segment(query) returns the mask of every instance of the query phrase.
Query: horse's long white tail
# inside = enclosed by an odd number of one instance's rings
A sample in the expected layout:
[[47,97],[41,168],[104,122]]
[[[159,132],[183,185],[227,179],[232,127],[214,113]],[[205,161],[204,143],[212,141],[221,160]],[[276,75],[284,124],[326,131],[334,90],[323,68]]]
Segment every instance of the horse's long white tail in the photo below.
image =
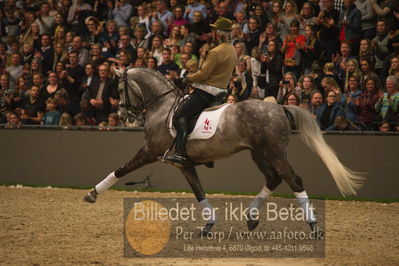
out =
[[355,172],[345,167],[340,161],[331,147],[325,142],[318,124],[312,116],[310,112],[301,107],[290,105],[284,107],[293,115],[297,129],[299,129],[301,138],[310,148],[320,156],[332,175],[340,191],[344,195],[356,194],[356,190],[361,187],[363,178],[361,173]]

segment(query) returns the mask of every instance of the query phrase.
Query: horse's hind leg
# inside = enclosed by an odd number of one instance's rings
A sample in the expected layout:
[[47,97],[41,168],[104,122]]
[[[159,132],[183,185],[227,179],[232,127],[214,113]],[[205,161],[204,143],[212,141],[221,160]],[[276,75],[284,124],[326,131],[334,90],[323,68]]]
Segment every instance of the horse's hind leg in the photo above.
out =
[[[248,211],[249,209],[249,214],[256,210],[258,214],[259,208],[263,205],[266,200],[281,183],[282,179],[276,172],[263,154],[259,153],[252,152],[251,155],[253,160],[256,164],[259,169],[265,177],[266,181],[266,185],[262,189],[252,201],[249,206]],[[259,220],[249,215],[247,223],[248,229],[251,231],[255,229],[259,223]]]
[[[287,159],[281,159],[279,160],[275,160],[273,164],[274,168],[277,172],[288,184],[293,191],[297,199],[299,204],[304,211],[305,215],[305,220],[309,225],[312,231],[316,233],[316,223],[317,223],[315,215],[313,211],[313,208],[309,201],[309,199],[303,185],[302,178],[296,174],[290,165]],[[317,231],[318,235],[315,237],[321,237]]]
[[95,188],[88,193],[84,198],[84,201],[91,203],[95,203],[98,194],[100,194],[106,191],[116,183],[117,183],[120,178],[133,171],[145,165],[156,161],[156,156],[151,153],[143,146],[134,157],[134,158],[129,161],[123,166],[112,172],[103,180],[95,186]]
[[207,224],[202,228],[201,233],[205,237],[211,230],[216,221],[216,215],[215,211],[209,202],[205,197],[205,192],[200,181],[195,167],[189,167],[185,168],[180,168],[181,172],[182,172],[193,191],[196,197],[196,198],[200,205],[203,209],[207,209],[207,213],[211,214],[209,215],[210,219],[208,219]]

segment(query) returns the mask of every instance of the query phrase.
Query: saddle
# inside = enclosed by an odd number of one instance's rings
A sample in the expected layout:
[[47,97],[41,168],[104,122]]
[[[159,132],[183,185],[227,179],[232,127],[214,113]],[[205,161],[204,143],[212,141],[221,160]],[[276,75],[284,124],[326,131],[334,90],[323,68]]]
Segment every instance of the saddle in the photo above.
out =
[[[223,112],[230,104],[224,104],[227,93],[221,93],[216,96],[208,108],[205,109],[200,113],[191,119],[188,123],[187,132],[188,136],[188,140],[203,139],[208,139],[212,137],[215,133],[217,128],[218,122]],[[173,126],[174,116],[174,112],[169,122],[169,127],[171,135],[174,137],[176,134],[175,130]],[[203,164],[209,168],[214,168],[214,162],[200,163],[192,162],[192,166],[195,166]],[[163,157],[160,157],[160,160],[163,160]]]
[[188,122],[189,126],[188,127],[188,134],[192,133],[201,114],[204,112],[208,111],[208,112],[217,110],[223,106],[223,105],[226,101],[227,93],[228,95],[227,91],[223,91],[216,95],[214,99],[210,104],[208,108],[205,109],[200,113],[195,116],[189,121]]

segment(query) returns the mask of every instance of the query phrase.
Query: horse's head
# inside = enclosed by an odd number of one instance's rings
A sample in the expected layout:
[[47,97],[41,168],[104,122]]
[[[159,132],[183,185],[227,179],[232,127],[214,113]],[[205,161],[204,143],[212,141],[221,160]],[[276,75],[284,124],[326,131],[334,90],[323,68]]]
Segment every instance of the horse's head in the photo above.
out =
[[142,92],[139,86],[132,78],[128,78],[128,70],[125,74],[125,71],[120,69],[114,68],[115,73],[118,77],[118,90],[120,98],[120,103],[118,113],[122,121],[128,125],[134,122],[143,111],[144,109],[144,104]]
[[[145,110],[146,116],[153,112],[157,112],[157,116],[167,115],[168,111],[171,107],[177,95],[175,92],[178,89],[159,72],[144,68],[132,68],[126,72],[115,68],[115,72],[118,77],[119,84],[118,88],[120,97],[120,106],[119,113],[122,121],[123,121],[128,125],[136,120],[141,121]],[[159,106],[164,105],[162,108]]]

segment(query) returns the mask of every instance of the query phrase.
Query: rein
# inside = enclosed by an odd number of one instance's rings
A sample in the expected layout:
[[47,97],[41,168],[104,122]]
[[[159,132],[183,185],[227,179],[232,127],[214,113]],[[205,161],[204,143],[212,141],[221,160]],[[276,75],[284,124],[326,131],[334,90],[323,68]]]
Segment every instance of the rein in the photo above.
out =
[[129,114],[135,116],[140,113],[159,100],[170,93],[178,89],[179,88],[175,88],[159,95],[152,99],[147,102],[145,100],[143,96],[142,95],[138,95],[134,90],[132,90],[133,96],[137,98],[139,103],[135,105],[131,103],[129,95],[129,92],[127,74],[128,69],[125,69],[123,73],[122,81],[124,82],[124,91],[126,102],[125,104],[120,104],[120,107],[126,108],[127,109]]

